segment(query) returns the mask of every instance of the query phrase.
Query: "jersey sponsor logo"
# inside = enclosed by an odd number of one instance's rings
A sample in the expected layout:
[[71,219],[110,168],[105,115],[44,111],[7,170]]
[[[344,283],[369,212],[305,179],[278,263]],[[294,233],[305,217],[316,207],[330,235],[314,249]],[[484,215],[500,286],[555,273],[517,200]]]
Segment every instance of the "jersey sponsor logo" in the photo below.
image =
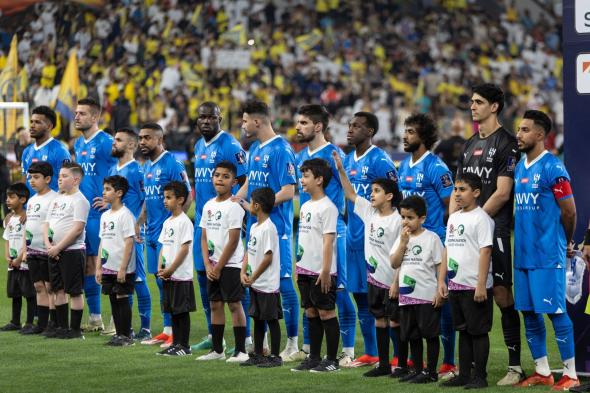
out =
[[222,215],[221,211],[216,211],[214,215],[215,220],[219,221],[221,219]]
[[202,154],[200,157],[200,159],[204,160],[208,157],[207,156],[206,154]]
[[264,171],[250,171],[248,175],[248,177],[249,181],[262,182],[267,183],[268,179],[269,173]]
[[404,198],[415,195],[424,198],[426,193],[425,191],[404,190],[403,191],[402,189],[402,194]]
[[522,178],[520,181],[521,184],[525,184],[529,182],[529,179],[527,178]]
[[87,151],[85,150],[84,149],[81,153],[82,156],[86,156],[87,155]]
[[370,256],[366,261],[367,270],[371,273],[373,274],[376,270],[378,265],[378,261],[372,256]]
[[420,245],[416,245],[412,248],[411,252],[412,250],[413,255],[419,255],[422,251],[422,249]]
[[256,162],[260,161],[260,157],[259,156],[255,156],[254,159],[255,163]]
[[30,231],[26,230],[25,233],[25,238],[27,247],[28,246],[30,246],[32,242],[33,235]]
[[146,186],[145,188],[145,192],[147,196],[158,195],[160,195],[161,187],[161,185],[152,185],[150,186]]
[[416,286],[416,280],[408,275],[404,275],[402,282],[405,285],[401,286],[400,285],[399,291],[400,295],[405,295],[409,294],[413,292]]
[[33,158],[32,161],[34,163],[39,161],[37,158]]
[[411,182],[413,181],[413,177],[411,176],[406,176],[405,179],[406,182]]
[[151,173],[149,173],[145,176],[149,179],[151,179],[153,176],[153,174]]
[[364,197],[368,197],[368,196],[370,193],[370,185],[368,184],[362,184],[352,183],[353,187],[358,195],[362,195]]
[[244,152],[241,151],[235,154],[235,156],[236,160],[238,164],[245,164],[246,160],[246,158]]
[[540,195],[537,193],[532,193],[528,192],[526,193],[515,193],[515,198],[517,206],[518,205],[530,205],[528,204],[536,205],[537,203],[537,199]]
[[94,171],[96,163],[80,163],[80,165],[84,170],[85,174],[89,174],[94,173]]
[[492,168],[480,167],[472,167],[470,166],[465,168],[463,172],[466,173],[473,173],[482,178],[485,176],[486,180],[487,179],[489,178],[492,171]]
[[447,173],[440,176],[440,180],[442,185],[444,188],[452,186],[452,181],[451,176]]
[[109,255],[108,251],[106,249],[102,248],[101,257],[101,264],[104,265],[106,264],[108,259]]
[[454,259],[450,258],[449,257],[448,264],[447,279],[452,279],[456,277],[457,273],[458,273],[459,265]]
[[479,148],[480,149],[475,149],[473,153],[473,156],[481,156],[483,153],[483,149]]
[[452,224],[448,227],[449,233],[450,236],[454,236],[455,234],[459,236],[463,235],[465,229],[463,224],[461,224],[456,227]]
[[208,240],[207,244],[208,248],[208,253],[209,257],[213,256],[215,250],[215,246],[213,241],[212,240]]
[[353,168],[350,172],[350,176],[355,176],[357,175],[357,171],[354,169]]
[[213,176],[214,168],[195,168],[195,178],[202,178],[209,179]]

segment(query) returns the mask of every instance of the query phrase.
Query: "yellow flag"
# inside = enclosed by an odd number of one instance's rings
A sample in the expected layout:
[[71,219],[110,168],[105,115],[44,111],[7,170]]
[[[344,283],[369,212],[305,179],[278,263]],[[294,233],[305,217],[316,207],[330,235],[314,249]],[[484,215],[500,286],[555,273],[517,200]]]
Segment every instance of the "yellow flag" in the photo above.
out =
[[245,28],[242,24],[238,24],[221,35],[220,38],[225,41],[233,42],[234,44],[241,45],[246,45],[246,33]]
[[298,46],[305,51],[309,51],[322,41],[323,37],[323,34],[321,30],[315,27],[311,32],[307,34],[301,35],[295,38],[295,40]]
[[[18,97],[18,93],[20,89],[20,81],[18,69],[17,38],[16,33],[12,39],[10,49],[6,63],[0,74],[0,100],[7,102],[16,102]],[[16,131],[17,121],[17,110],[13,109],[0,111],[0,134],[9,136]]]
[[54,107],[56,111],[60,113],[68,121],[72,121],[74,117],[75,109],[78,99],[80,88],[76,50],[72,50],[62,79],[60,87]]
[[195,8],[191,17],[191,24],[196,27],[200,26],[199,25],[199,21],[203,5],[202,4],[198,4]]

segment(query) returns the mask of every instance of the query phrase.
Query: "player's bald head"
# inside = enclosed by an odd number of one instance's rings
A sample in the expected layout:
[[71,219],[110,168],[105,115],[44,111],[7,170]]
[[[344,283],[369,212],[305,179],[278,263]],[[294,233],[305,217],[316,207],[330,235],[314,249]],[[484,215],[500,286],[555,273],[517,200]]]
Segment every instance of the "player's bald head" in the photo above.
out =
[[221,110],[219,106],[215,103],[210,101],[206,101],[199,105],[198,109],[197,110],[199,115],[203,114],[208,115],[213,115],[220,116],[221,114]]

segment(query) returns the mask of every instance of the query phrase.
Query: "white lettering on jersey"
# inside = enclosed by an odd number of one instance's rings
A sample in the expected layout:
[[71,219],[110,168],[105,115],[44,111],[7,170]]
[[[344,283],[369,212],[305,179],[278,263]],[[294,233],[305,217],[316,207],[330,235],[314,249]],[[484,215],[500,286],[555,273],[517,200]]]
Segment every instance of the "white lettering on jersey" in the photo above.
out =
[[84,170],[85,174],[88,174],[90,172],[94,172],[94,170],[96,163],[81,163],[80,165]]
[[419,196],[423,198],[425,197],[425,191],[418,191],[406,190],[402,190],[403,197],[406,198],[414,195]]
[[[356,184],[352,183],[354,190],[355,188],[355,193],[365,195],[369,192],[369,189],[370,185],[368,184]],[[361,190],[362,188],[362,192]]]
[[250,173],[249,171],[248,179],[254,181],[262,181],[267,182],[267,181],[269,174],[268,172],[256,171],[251,171]]
[[145,191],[148,196],[155,195],[159,195],[160,193],[161,185],[154,185],[152,186],[147,186],[145,187]]
[[473,173],[480,177],[484,178],[484,173],[486,179],[489,179],[492,168],[479,167],[479,168],[470,167],[466,167],[464,170],[465,173]]
[[537,203],[537,199],[539,195],[538,193],[516,193],[515,196],[517,204],[523,204],[528,205],[530,201],[534,205],[538,204]]
[[201,178],[210,178],[213,176],[214,168],[195,168],[195,176]]

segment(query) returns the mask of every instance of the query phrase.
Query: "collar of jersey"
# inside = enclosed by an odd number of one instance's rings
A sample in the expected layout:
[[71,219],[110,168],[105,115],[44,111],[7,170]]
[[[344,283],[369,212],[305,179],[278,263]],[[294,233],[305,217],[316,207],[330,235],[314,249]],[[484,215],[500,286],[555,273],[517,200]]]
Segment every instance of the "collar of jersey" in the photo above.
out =
[[224,132],[222,129],[216,136],[209,141],[208,142],[204,140],[204,144],[207,148],[209,146],[217,140]]
[[100,134],[98,133],[104,132],[100,129],[92,135],[89,139],[85,139],[83,135],[82,137],[84,138],[84,142],[87,144],[88,143],[92,140],[98,135]]
[[280,136],[279,135],[275,135],[275,136],[268,140],[263,143],[262,143],[258,146],[261,148],[269,144],[273,141],[278,138],[280,138]]
[[357,153],[355,148],[353,159],[354,158],[355,161],[358,161],[364,157],[374,148],[375,148],[375,145],[371,145],[364,154],[359,157],[357,157]]
[[49,139],[42,144],[38,146],[37,147],[36,143],[33,143],[33,146],[36,151],[40,150],[42,148],[52,141],[55,138],[51,137]]
[[132,163],[136,161],[137,160],[133,159],[129,161],[126,163],[122,165],[124,166],[119,166],[118,163],[116,167],[117,171],[119,171],[127,166]]
[[151,162],[152,165],[156,164],[168,151],[166,150],[164,150],[155,160]]
[[312,151],[309,147],[309,146],[307,147],[308,153],[309,156],[313,156],[311,155],[315,154],[323,149],[329,145],[331,144],[329,142],[325,142],[327,143],[323,145]]
[[544,150],[541,154],[532,161],[529,163],[527,160],[526,156],[525,155],[524,165],[526,169],[528,169],[533,165],[538,162],[541,158],[545,156],[545,154],[550,153],[546,150]]
[[412,156],[410,155],[409,163],[409,167],[412,168],[417,165],[425,159],[430,153],[431,152],[427,150],[419,159],[415,162],[412,161]]

